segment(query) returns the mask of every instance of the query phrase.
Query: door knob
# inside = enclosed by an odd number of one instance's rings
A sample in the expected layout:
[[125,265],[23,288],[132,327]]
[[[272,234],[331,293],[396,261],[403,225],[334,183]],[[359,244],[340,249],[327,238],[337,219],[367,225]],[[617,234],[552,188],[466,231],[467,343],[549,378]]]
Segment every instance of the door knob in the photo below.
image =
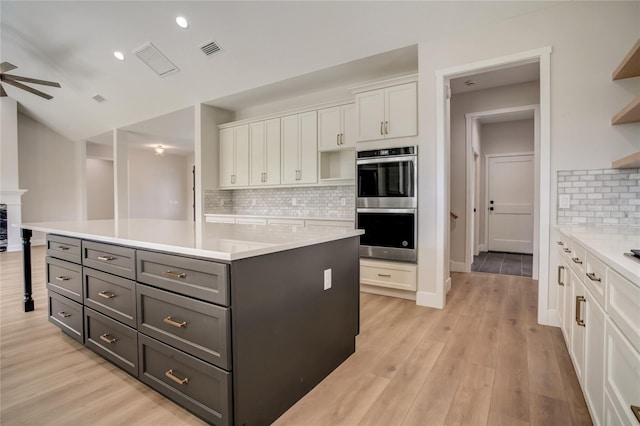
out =
[[489,210],[492,211],[494,210],[494,207],[490,207]]
[[492,200],[491,199],[490,204],[494,204],[494,201]]

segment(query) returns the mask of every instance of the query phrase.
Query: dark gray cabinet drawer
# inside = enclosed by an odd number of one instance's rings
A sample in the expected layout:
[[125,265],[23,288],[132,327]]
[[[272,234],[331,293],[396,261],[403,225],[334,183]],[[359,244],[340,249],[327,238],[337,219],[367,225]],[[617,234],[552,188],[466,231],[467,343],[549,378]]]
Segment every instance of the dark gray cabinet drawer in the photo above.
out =
[[93,309],[135,328],[137,326],[136,303],[135,291],[136,285],[135,281],[129,280],[89,268],[83,268],[84,282],[84,304]]
[[47,272],[47,288],[57,293],[67,297],[77,302],[82,303],[83,299],[82,286],[82,267],[77,264],[47,256],[46,260]]
[[226,308],[171,293],[143,285],[138,284],[137,288],[138,308],[138,331],[144,333],[161,341],[227,370],[231,370],[230,343],[230,310]]
[[85,345],[98,354],[112,362],[119,367],[137,377],[138,376],[137,335],[137,331],[89,308],[85,308],[85,319],[86,341]]
[[84,344],[83,319],[83,307],[82,305],[52,291],[48,291],[49,305],[49,321],[58,327],[64,332],[79,342]]
[[135,280],[135,250],[131,248],[83,240],[82,243],[82,258],[83,265],[106,272],[127,278]]
[[219,425],[232,425],[231,410],[231,390],[232,380],[231,373],[227,372],[146,336],[140,333],[138,337],[139,371],[139,379],[143,382],[212,424]]
[[228,279],[228,265],[209,261],[153,252],[137,250],[137,281],[203,300],[227,306],[229,305]]
[[47,250],[47,255],[79,264],[81,263],[81,240],[79,239],[47,234],[46,238]]

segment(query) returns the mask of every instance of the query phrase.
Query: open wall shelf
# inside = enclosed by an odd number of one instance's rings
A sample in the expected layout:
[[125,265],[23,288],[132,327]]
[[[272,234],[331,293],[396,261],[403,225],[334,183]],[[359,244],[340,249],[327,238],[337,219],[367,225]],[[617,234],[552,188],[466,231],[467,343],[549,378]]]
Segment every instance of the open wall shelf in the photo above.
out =
[[[639,39],[618,66],[612,75],[612,80],[617,80],[636,77],[640,76],[640,39]],[[636,123],[640,122],[640,96],[638,96],[613,117],[611,123],[613,125],[629,123]]]

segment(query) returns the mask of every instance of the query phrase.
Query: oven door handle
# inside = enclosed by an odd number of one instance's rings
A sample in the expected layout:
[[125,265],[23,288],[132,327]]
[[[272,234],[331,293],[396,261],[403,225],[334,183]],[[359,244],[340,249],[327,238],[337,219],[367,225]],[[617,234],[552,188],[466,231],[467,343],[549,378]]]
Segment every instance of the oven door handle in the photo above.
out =
[[389,214],[397,213],[416,214],[418,209],[413,209],[391,208],[357,208],[357,213],[391,213]]
[[398,156],[367,158],[357,159],[356,162],[357,165],[361,165],[381,163],[398,162],[402,162],[406,161],[415,163],[417,158],[414,154],[409,156]]

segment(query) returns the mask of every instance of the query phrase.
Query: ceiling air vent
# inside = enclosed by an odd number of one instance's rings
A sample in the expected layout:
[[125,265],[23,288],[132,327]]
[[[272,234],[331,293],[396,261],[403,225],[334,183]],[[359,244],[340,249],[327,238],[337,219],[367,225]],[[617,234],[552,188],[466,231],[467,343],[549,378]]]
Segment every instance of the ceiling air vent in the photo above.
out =
[[212,41],[205,44],[200,47],[201,51],[207,56],[210,56],[221,51],[221,47],[214,41]]
[[149,43],[134,51],[135,55],[161,77],[164,77],[170,75],[179,71],[179,68],[174,64],[151,43]]
[[92,99],[99,103],[105,102],[107,100],[104,97],[99,94],[96,94],[96,95],[92,97]]

